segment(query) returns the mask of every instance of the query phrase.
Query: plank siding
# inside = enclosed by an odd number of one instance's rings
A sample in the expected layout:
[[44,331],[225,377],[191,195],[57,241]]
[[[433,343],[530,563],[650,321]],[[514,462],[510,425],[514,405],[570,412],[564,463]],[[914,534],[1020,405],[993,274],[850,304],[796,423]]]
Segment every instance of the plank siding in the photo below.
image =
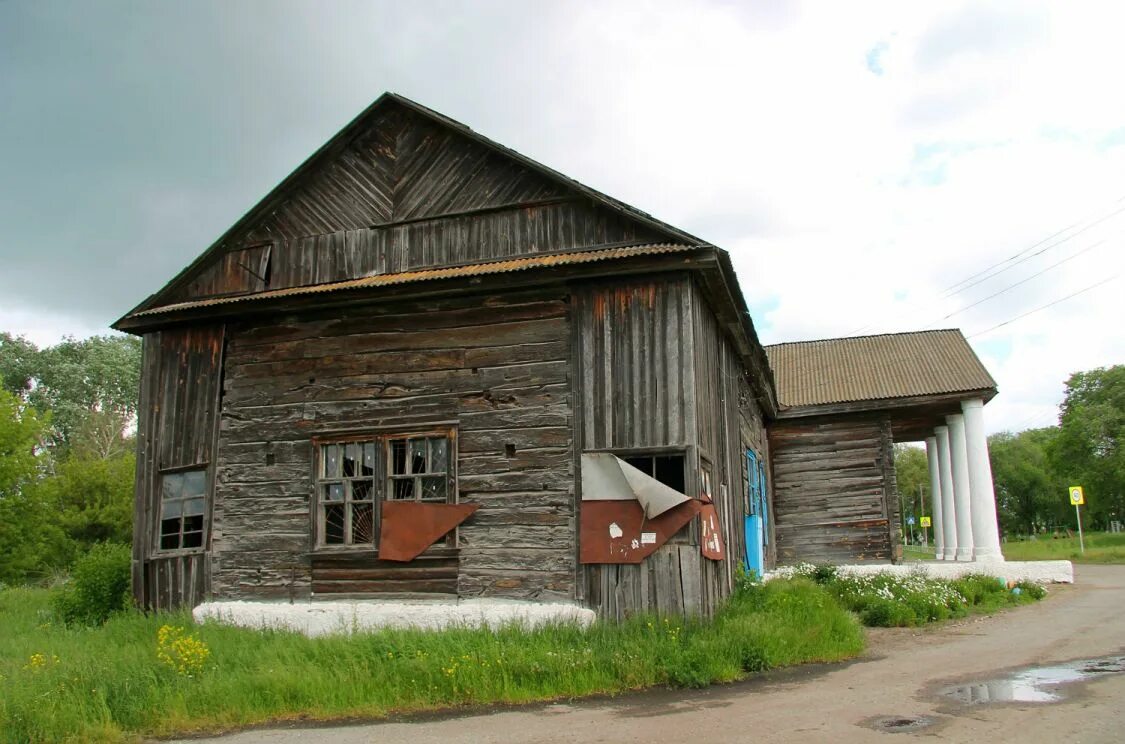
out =
[[[663,277],[632,279],[611,284],[590,284],[576,291],[575,351],[574,374],[577,381],[579,436],[582,450],[607,449],[624,450],[673,447],[686,450],[685,473],[694,494],[695,401],[694,300],[691,279],[684,274]],[[698,614],[705,611],[700,585],[700,558],[697,527],[689,527],[638,565],[585,565],[584,589],[586,604],[606,618],[620,620],[635,613]]]
[[769,436],[773,464],[777,557],[778,563],[887,561],[892,559],[897,511],[893,505],[893,449],[889,422],[883,418],[850,416],[776,422],[770,425]]
[[700,456],[707,458],[712,468],[713,494],[729,558],[722,562],[705,560],[700,564],[703,613],[711,614],[732,590],[737,565],[744,561],[746,552],[743,519],[747,512],[749,486],[746,474],[746,449],[754,449],[768,462],[768,451],[763,418],[735,348],[720,326],[703,293],[697,288],[693,288],[694,303],[698,310],[694,315],[696,425]]
[[141,393],[138,421],[132,580],[135,602],[146,609],[163,610],[199,604],[210,592],[210,555],[207,543],[201,549],[163,553],[156,549],[156,534],[160,511],[161,471],[204,465],[208,483],[207,520],[214,502],[215,467],[214,463],[223,359],[224,327],[208,326],[146,334],[143,345]]
[[326,283],[380,274],[616,244],[661,240],[663,236],[623,214],[596,205],[558,181],[550,179],[456,131],[393,104],[372,125],[274,205],[268,215],[231,236],[214,257],[160,300],[167,303],[224,295]]
[[[458,434],[459,500],[482,506],[460,529],[456,572],[423,577],[404,570],[401,581],[382,576],[383,589],[373,589],[365,573],[366,591],[429,592],[521,598],[574,598],[574,483],[570,381],[570,303],[564,289],[541,290],[351,308],[344,313],[295,315],[231,327],[219,440],[218,487],[214,535],[214,589],[222,598],[309,597],[315,590],[348,589],[349,579],[316,555],[310,537],[313,436],[455,422]],[[375,561],[365,570],[394,571]]]

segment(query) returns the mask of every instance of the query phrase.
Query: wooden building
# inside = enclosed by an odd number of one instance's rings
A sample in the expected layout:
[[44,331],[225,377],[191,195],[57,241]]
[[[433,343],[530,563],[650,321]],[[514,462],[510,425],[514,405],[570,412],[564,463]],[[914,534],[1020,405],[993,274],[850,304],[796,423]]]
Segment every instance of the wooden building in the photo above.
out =
[[[901,559],[900,509],[893,460],[893,443],[930,440],[936,429],[959,424],[966,405],[978,404],[970,414],[996,395],[996,384],[958,330],[940,330],[778,344],[766,348],[778,386],[779,412],[768,428],[772,462],[777,558],[779,562],[883,562]],[[990,474],[975,487],[981,513],[992,503],[991,529],[995,530],[994,500]],[[983,428],[973,429],[971,443],[987,454]],[[936,529],[940,529],[941,500],[933,511]],[[970,491],[967,481],[958,487],[967,501]],[[994,534],[984,534],[978,542],[995,543]],[[968,465],[969,454],[952,456]],[[980,531],[988,533],[987,516],[983,518]],[[962,551],[961,561],[973,558]],[[970,515],[966,504],[962,520]],[[931,490],[940,495],[941,485]],[[967,536],[960,542],[972,545]]]
[[145,339],[138,440],[133,581],[137,602],[150,609],[196,604],[208,598],[286,600],[351,597],[498,597],[579,601],[612,618],[639,610],[708,614],[728,592],[745,551],[745,517],[769,513],[767,422],[778,409],[771,374],[725,252],[517,154],[412,101],[387,93],[307,160],[180,274],[114,325]]

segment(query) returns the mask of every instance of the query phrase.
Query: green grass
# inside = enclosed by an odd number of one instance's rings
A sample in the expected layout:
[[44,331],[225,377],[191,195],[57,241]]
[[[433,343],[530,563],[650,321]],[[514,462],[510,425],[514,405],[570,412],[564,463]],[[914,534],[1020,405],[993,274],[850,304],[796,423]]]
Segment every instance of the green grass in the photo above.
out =
[[1080,552],[1079,537],[1054,539],[1049,535],[1039,535],[1036,540],[1010,541],[1002,544],[1002,551],[1006,559],[1015,561],[1034,560],[1069,560],[1080,563],[1118,564],[1125,563],[1125,533],[1112,533],[1097,532],[1085,534],[1085,553]]
[[[226,729],[278,719],[366,717],[471,704],[514,703],[626,691],[656,685],[695,686],[731,681],[763,669],[800,663],[838,661],[861,653],[864,643],[862,628],[824,589],[798,578],[743,590],[709,623],[639,616],[620,626],[599,623],[587,630],[562,624],[533,631],[518,630],[392,631],[313,639],[287,632],[256,632],[210,623],[193,627],[188,613],[152,616],[129,611],[96,628],[65,627],[51,621],[46,590],[0,589],[0,741],[131,741],[145,735],[159,736]],[[185,677],[157,660],[157,633],[164,624],[183,625],[210,649],[203,673]]]

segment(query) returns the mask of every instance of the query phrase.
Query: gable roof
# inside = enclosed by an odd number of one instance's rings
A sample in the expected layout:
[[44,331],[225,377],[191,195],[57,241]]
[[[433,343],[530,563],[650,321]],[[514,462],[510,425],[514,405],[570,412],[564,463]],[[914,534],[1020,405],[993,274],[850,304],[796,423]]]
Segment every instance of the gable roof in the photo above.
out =
[[785,407],[812,406],[966,392],[995,393],[996,383],[958,329],[941,330],[838,338],[778,344],[765,347],[774,376],[779,403]]
[[205,251],[174,277],[162,288],[125,315],[118,323],[141,312],[169,302],[175,291],[184,286],[220,254],[231,247],[230,242],[267,217],[290,193],[298,188],[323,165],[327,164],[356,138],[360,136],[389,108],[399,106],[471,141],[578,195],[650,229],[663,241],[691,245],[708,245],[703,240],[654,218],[649,214],[606,195],[485,137],[463,124],[398,94],[387,92],[382,95],[301,164],[222,235]]

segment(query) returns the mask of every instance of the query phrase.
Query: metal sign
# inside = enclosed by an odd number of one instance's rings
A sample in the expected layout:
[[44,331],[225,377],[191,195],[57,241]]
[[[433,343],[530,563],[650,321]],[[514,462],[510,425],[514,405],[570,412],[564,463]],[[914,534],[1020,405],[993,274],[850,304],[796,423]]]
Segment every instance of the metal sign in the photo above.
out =
[[909,516],[907,520],[908,525],[913,526],[915,523],[915,519],[913,516]]
[[1084,491],[1082,486],[1070,486],[1068,490],[1071,505],[1084,505]]
[[920,527],[928,528],[932,526],[932,518],[929,516],[922,516],[920,519]]

